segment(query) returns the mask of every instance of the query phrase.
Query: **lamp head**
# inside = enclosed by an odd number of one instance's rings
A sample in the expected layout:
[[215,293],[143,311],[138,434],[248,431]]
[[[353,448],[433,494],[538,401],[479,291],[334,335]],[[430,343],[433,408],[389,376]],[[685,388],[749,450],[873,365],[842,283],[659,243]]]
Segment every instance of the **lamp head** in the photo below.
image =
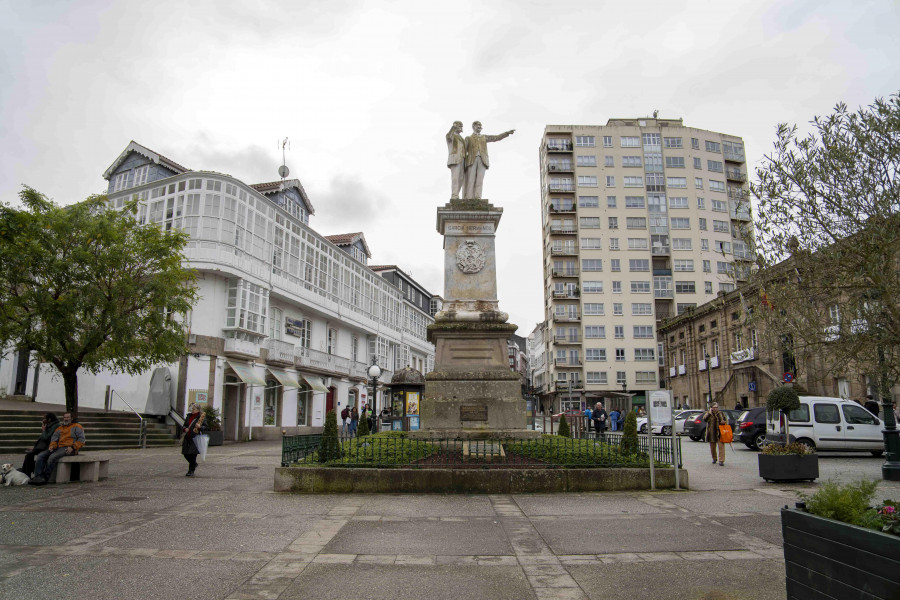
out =
[[377,364],[374,364],[369,367],[368,372],[369,377],[374,379],[379,377],[382,372],[380,368]]

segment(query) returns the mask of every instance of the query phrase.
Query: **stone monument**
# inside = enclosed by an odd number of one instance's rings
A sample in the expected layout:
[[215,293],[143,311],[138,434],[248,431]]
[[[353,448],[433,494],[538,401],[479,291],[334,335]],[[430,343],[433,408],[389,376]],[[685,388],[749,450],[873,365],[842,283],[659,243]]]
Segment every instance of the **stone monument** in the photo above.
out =
[[[496,273],[495,236],[503,210],[480,198],[453,199],[437,210],[437,230],[444,238],[444,306],[428,329],[428,339],[436,346],[435,369],[427,374],[423,401],[420,406],[422,430],[410,434],[437,435],[467,439],[498,437],[537,437],[541,433],[526,430],[525,406],[518,374],[509,369],[507,340],[518,328],[507,322],[509,315],[499,310]],[[478,149],[484,153],[483,142]]]

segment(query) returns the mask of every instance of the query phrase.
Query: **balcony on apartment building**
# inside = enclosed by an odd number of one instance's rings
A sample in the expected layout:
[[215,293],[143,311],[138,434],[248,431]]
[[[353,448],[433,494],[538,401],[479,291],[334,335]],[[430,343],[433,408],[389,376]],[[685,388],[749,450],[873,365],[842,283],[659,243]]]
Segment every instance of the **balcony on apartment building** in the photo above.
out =
[[256,342],[234,338],[225,338],[224,343],[224,353],[226,357],[245,358],[257,359],[260,354],[260,344]]
[[550,160],[548,166],[548,170],[551,172],[574,172],[574,163],[570,160]]
[[571,141],[563,140],[555,140],[547,142],[546,147],[548,152],[573,152],[573,145]]
[[576,213],[576,205],[573,200],[566,202],[551,202],[549,207],[549,211],[551,214],[570,213]]
[[728,187],[727,193],[729,198],[735,200],[747,200],[749,197],[749,192],[743,189],[734,187]]
[[558,314],[554,314],[553,319],[554,323],[575,323],[581,321],[581,315],[577,313],[562,313]]
[[551,255],[567,255],[572,256],[577,255],[577,250],[575,246],[571,245],[572,246],[555,247],[551,247]]
[[727,168],[725,170],[727,179],[735,181],[742,182],[742,183],[747,181],[747,175],[739,169]]
[[558,291],[554,290],[552,294],[553,299],[576,299],[580,298],[580,292],[577,290],[570,290]]
[[582,360],[578,357],[565,357],[559,358],[559,357],[555,359],[555,367],[582,367]]
[[750,203],[745,200],[732,199],[730,203],[730,217],[732,220],[747,221],[751,221]]
[[552,273],[553,277],[568,278],[577,278],[579,275],[579,268],[553,268]]
[[731,150],[727,148],[723,148],[723,155],[725,160],[731,162],[737,162],[741,163],[745,162],[745,154],[741,151],[737,151]]
[[670,246],[666,245],[665,246],[661,245],[653,245],[651,248],[651,256],[668,256],[671,254],[670,250]]
[[576,226],[550,225],[550,235],[577,235],[578,232]]
[[581,335],[576,333],[569,333],[571,334],[559,335],[554,335],[554,343],[558,345],[577,344],[581,344]]
[[267,357],[266,362],[269,364],[276,364],[284,366],[290,366],[294,365],[294,345],[280,340],[270,338],[265,340],[263,346],[267,351]]
[[548,185],[548,190],[551,192],[575,192],[576,185],[572,182],[555,182],[551,181]]
[[[309,348],[294,347],[293,365],[297,368],[310,369],[334,374],[347,375],[362,379],[367,379],[368,364]],[[382,369],[381,379],[389,381],[393,372]]]

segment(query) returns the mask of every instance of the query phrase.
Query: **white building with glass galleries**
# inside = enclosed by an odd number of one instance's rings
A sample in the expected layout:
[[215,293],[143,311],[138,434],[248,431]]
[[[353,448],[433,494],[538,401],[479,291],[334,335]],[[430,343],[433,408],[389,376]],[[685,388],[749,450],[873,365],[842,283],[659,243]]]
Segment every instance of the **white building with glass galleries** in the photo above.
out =
[[[426,305],[411,303],[400,288],[366,266],[370,254],[361,233],[340,248],[308,226],[313,207],[298,179],[251,185],[225,174],[190,170],[132,141],[105,173],[111,207],[120,208],[130,199],[138,200],[138,219],[143,224],[183,230],[191,236],[184,253],[188,264],[197,271],[198,302],[187,318],[190,330],[189,353],[169,368],[172,385],[172,404],[182,411],[193,401],[206,401],[221,410],[226,439],[270,438],[323,425],[326,411],[371,402],[366,372],[374,357],[383,372],[379,382],[389,382],[393,371],[414,363],[426,372],[433,368],[434,348],[425,338],[425,330],[433,320]],[[79,405],[102,407],[112,388],[114,400],[121,397],[140,411],[147,398],[151,372],[136,376],[79,373]],[[46,365],[42,369],[37,401],[63,398],[61,382]]]

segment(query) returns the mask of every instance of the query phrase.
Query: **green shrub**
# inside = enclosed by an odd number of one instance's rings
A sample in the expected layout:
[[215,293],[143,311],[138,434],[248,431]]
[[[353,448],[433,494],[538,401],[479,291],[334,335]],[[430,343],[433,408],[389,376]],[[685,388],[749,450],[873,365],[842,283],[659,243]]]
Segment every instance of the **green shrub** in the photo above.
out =
[[566,417],[563,413],[560,417],[557,435],[563,437],[570,438],[571,434],[569,425],[567,422]]
[[396,466],[408,466],[416,461],[431,455],[441,450],[440,444],[421,440],[409,440],[405,432],[393,431],[367,435],[363,438],[353,439],[343,444],[343,456],[329,462],[335,466],[369,466],[373,465]]
[[[506,444],[506,452],[508,456],[519,455],[550,464],[572,467],[649,467],[649,458],[646,454],[626,453],[614,444],[591,439],[575,439],[562,437],[558,435],[545,435],[538,439],[516,441]],[[660,462],[657,466],[663,466]]]
[[637,417],[635,411],[629,411],[625,418],[621,442],[620,449],[623,454],[637,454],[639,450],[637,427]]
[[781,386],[773,389],[768,393],[766,407],[769,412],[777,411],[788,412],[799,409],[800,405],[798,393],[792,386]]
[[796,442],[784,445],[780,444],[767,444],[760,448],[760,453],[768,455],[799,455],[814,454],[816,450],[806,445]]
[[367,410],[366,413],[360,413],[360,416],[358,424],[357,435],[358,437],[362,437],[370,435],[370,431],[369,429],[367,416],[368,412]]
[[341,456],[341,446],[338,433],[336,412],[332,410],[326,414],[325,424],[322,436],[321,446],[318,452],[318,460],[323,463],[330,460],[339,459]]
[[217,431],[221,430],[220,412],[208,403],[203,405],[203,411],[205,416],[204,423],[209,431]]
[[865,526],[869,520],[867,513],[877,488],[877,482],[873,480],[862,479],[856,483],[840,484],[833,480],[825,480],[814,494],[809,495],[801,493],[800,498],[805,502],[807,511],[812,514],[855,525]]

